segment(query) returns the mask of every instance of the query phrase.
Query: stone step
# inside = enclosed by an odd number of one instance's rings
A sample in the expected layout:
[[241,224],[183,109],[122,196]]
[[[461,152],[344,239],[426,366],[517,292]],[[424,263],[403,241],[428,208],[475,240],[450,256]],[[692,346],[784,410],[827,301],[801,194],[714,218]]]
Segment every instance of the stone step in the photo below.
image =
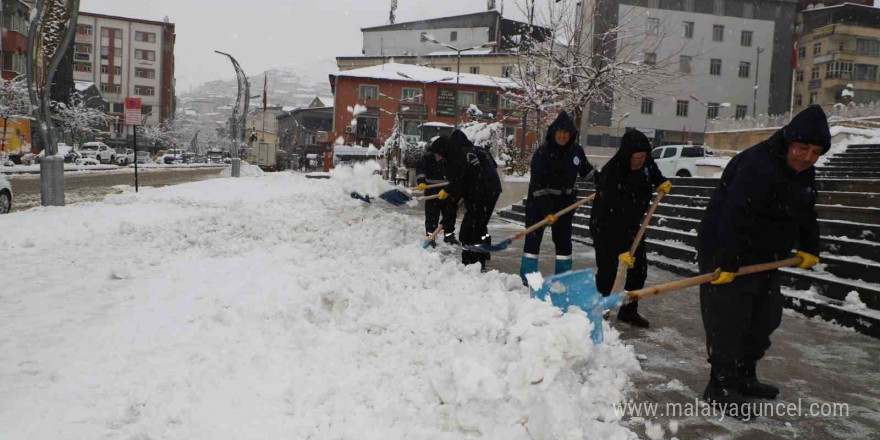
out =
[[825,164],[839,166],[853,165],[874,164],[872,165],[880,164],[880,154],[875,157],[849,157],[842,155],[838,155],[833,157],[828,158],[825,162]]
[[817,170],[817,176],[822,178],[853,179],[880,179],[880,171],[876,172],[866,171],[845,171]]
[[880,206],[880,193],[848,192],[825,191],[818,193],[817,203],[827,205],[840,205],[854,207],[876,207]]

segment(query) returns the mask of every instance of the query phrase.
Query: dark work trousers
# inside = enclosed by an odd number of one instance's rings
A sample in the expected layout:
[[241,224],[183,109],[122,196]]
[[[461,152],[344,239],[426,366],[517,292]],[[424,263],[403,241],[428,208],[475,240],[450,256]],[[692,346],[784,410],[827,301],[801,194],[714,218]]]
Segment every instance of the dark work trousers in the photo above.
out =
[[[465,198],[465,202],[466,212],[462,221],[461,225],[459,238],[462,245],[474,245],[484,243],[488,236],[488,224],[500,194],[495,193],[488,194],[483,197]],[[488,254],[473,251],[463,250],[462,255],[462,263],[467,265],[479,262],[484,264],[488,258]]]
[[[559,211],[572,204],[577,200],[573,197],[548,196],[544,195],[539,199],[527,200],[526,227],[529,227],[543,220],[549,215]],[[558,220],[550,226],[557,256],[570,256],[572,252],[572,224],[574,216],[574,210],[556,219]],[[546,227],[542,227],[526,235],[523,253],[536,255],[540,254],[540,247]]]
[[[596,280],[597,290],[604,296],[610,295],[620,264],[618,258],[621,253],[629,251],[633,237],[627,242],[619,240],[606,244],[602,238],[593,237],[597,265]],[[630,291],[643,288],[647,277],[647,266],[646,247],[644,240],[636,247],[634,268],[626,270],[624,289]],[[638,300],[621,307],[620,312],[638,312]]]
[[430,235],[434,232],[439,224],[443,224],[443,234],[450,234],[455,232],[455,227],[458,203],[456,199],[448,198],[445,200],[434,199],[425,202],[425,220],[426,234]]
[[[761,359],[771,345],[770,336],[781,323],[783,304],[778,270],[768,272],[737,277],[733,282],[721,285],[704,284],[700,285],[700,300],[703,323],[706,334],[706,343],[709,360],[712,364],[725,365],[736,365],[742,362],[754,362]],[[700,257],[700,272],[707,273],[715,270],[714,264],[709,264]]]

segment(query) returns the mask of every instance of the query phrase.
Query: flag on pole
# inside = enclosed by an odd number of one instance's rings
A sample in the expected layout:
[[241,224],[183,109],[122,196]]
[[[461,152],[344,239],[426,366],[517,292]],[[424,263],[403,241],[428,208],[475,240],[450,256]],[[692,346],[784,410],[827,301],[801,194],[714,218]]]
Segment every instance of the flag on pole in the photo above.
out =
[[795,37],[793,41],[792,63],[792,69],[796,69],[798,65],[798,40],[796,36]]
[[264,72],[264,83],[263,104],[263,111],[266,112],[267,110],[267,72]]

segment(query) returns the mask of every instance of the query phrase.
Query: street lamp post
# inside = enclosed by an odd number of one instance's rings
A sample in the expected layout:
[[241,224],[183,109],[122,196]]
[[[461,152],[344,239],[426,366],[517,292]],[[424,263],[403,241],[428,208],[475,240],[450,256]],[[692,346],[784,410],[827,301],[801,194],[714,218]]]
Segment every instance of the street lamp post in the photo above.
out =
[[618,146],[619,148],[620,129],[620,125],[622,121],[626,119],[630,116],[629,112],[627,112],[619,118],[616,122],[617,122],[617,128]]
[[757,95],[759,86],[758,83],[760,71],[760,59],[763,52],[765,48],[759,47],[756,48],[757,56],[755,76],[755,82],[753,100],[753,119],[757,118],[756,117],[756,107]]
[[431,42],[445,47],[457,53],[457,63],[456,86],[454,115],[454,128],[457,129],[459,124],[459,107],[460,73],[461,53],[467,51],[484,48],[488,48],[496,46],[498,42],[488,42],[481,45],[467,48],[458,48],[445,43],[443,43],[437,40],[432,36],[427,34],[422,34],[421,39],[422,42]]
[[[689,96],[707,109],[704,125],[704,129],[703,133],[704,137],[704,145],[705,143],[706,135],[708,128],[708,123],[709,117],[708,110],[711,106],[693,94]],[[727,108],[731,106],[730,102],[726,102],[718,104],[719,109],[722,108]],[[716,117],[719,115],[715,115]]]

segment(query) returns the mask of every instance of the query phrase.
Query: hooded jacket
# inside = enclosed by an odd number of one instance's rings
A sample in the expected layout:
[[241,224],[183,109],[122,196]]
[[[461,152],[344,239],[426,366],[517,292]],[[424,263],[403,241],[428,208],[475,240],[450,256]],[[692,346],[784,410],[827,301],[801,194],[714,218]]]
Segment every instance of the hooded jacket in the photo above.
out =
[[[576,197],[575,185],[577,177],[585,178],[593,170],[593,166],[588,161],[582,147],[573,140],[577,137],[577,131],[574,122],[564,110],[548,128],[544,143],[535,152],[531,161],[531,174],[528,197],[531,202],[550,196],[564,196],[571,199],[572,203]],[[567,145],[557,145],[555,139],[555,133],[560,130],[568,131],[572,135]]]
[[[439,138],[426,149],[426,154],[422,157],[417,165],[417,175],[416,180],[418,184],[423,184],[430,185],[448,181],[446,175],[446,168],[445,164],[437,160],[433,152],[441,150],[440,145],[447,140],[444,138]],[[441,188],[426,189],[424,195],[433,195],[438,193]]]
[[[444,189],[455,199],[463,198],[467,200],[478,200],[488,197],[495,189],[497,180],[498,192],[500,194],[500,182],[494,162],[488,152],[478,150],[461,130],[455,130],[446,142],[439,148],[443,151],[439,154],[445,158],[447,174],[450,183]],[[480,156],[487,156],[493,163],[489,164],[485,158]]]
[[744,265],[774,261],[790,257],[793,247],[816,256],[819,251],[819,231],[816,208],[815,167],[797,173],[787,165],[787,153],[790,142],[802,142],[820,146],[824,154],[830,147],[830,134],[824,111],[819,106],[811,106],[799,114],[788,124],[765,141],[746,150],[734,157],[725,168],[718,188],[713,193],[700,226],[698,245],[701,259],[727,272],[735,272]]
[[[597,196],[592,203],[590,223],[591,234],[596,242],[608,243],[616,248],[628,249],[651,202],[653,189],[667,180],[659,170],[651,155],[651,143],[645,135],[637,130],[630,130],[621,138],[621,145],[617,152],[603,167],[596,177]],[[647,153],[643,166],[635,171],[631,170],[631,156],[639,152]]]

